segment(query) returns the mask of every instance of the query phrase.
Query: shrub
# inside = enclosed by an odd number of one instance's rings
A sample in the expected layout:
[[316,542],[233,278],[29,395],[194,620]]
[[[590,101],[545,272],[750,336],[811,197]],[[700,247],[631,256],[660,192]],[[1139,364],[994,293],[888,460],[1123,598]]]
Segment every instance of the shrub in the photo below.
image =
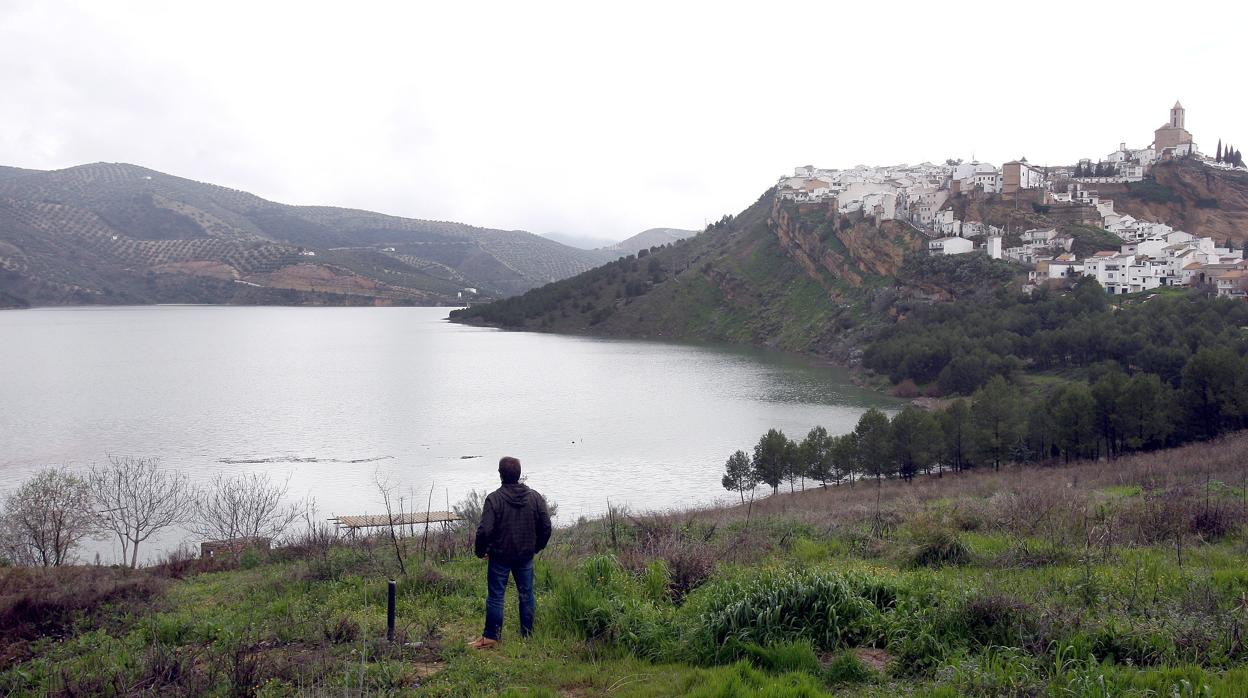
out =
[[916,566],[931,567],[954,566],[965,564],[971,560],[970,550],[956,533],[946,527],[925,529],[917,535],[915,543],[909,554],[909,563]]
[[70,567],[52,570],[15,568],[0,572],[0,639],[33,639],[42,635],[57,635],[67,632],[79,619],[94,617],[109,605],[118,604],[142,605],[164,592],[166,581],[144,572],[96,567]]
[[685,541],[684,544],[671,547],[665,550],[664,558],[669,572],[669,592],[673,602],[680,603],[688,593],[705,583],[714,572],[715,564],[712,549],[706,545]]
[[851,652],[846,651],[838,654],[829,662],[823,673],[823,680],[829,684],[854,684],[867,682],[875,676],[875,672],[861,661]]
[[246,570],[253,569],[260,565],[263,561],[261,553],[252,547],[239,554],[239,567]]
[[1234,530],[1240,523],[1239,516],[1229,508],[1221,506],[1214,506],[1201,508],[1192,515],[1189,525],[1190,531],[1207,541],[1215,541],[1225,537]]
[[900,398],[913,398],[918,397],[922,394],[913,379],[909,378],[905,378],[894,387],[892,391],[893,395]]
[[350,616],[343,614],[337,616],[334,620],[323,627],[323,635],[327,641],[337,644],[348,644],[353,642],[359,637],[360,629],[359,623]]
[[998,567],[1028,569],[1049,566],[1068,564],[1073,560],[1073,554],[1068,550],[1051,545],[1024,542],[1019,545],[1008,549],[993,559],[992,564]]
[[963,607],[964,619],[968,638],[983,646],[999,646],[1010,647],[1025,646],[1024,637],[1034,632],[1033,621],[1036,614],[1028,604],[1004,594],[978,594],[969,598]]

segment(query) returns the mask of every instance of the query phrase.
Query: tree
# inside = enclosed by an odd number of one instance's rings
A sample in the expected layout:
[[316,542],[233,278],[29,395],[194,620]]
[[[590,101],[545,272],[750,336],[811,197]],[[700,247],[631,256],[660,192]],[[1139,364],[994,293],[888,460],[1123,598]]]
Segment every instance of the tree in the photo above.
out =
[[959,398],[950,403],[946,409],[939,413],[938,418],[939,424],[944,437],[945,455],[945,462],[953,467],[956,472],[964,468],[967,462],[971,440],[972,417],[970,407],[965,399]]
[[945,366],[939,375],[938,384],[944,393],[969,395],[984,384],[990,378],[990,357],[983,351],[973,351],[955,357]]
[[995,376],[974,395],[971,411],[974,418],[976,441],[982,454],[993,463],[995,470],[999,470],[1001,464],[1021,434],[1023,425],[1021,405],[1016,392],[1001,376]]
[[894,470],[894,446],[889,419],[883,412],[875,408],[871,408],[861,416],[854,432],[859,471],[864,477],[871,476],[875,477],[877,485],[877,496],[874,529],[878,534],[880,526],[880,501],[883,477],[891,474]]
[[930,413],[912,406],[908,406],[893,417],[891,424],[894,446],[894,458],[901,476],[910,481],[919,470],[928,471],[940,456],[942,441],[940,428],[936,420]]
[[784,468],[784,478],[790,486],[790,492],[795,491],[795,484],[800,478],[804,490],[804,482],[806,471],[805,466],[801,459],[801,455],[799,445],[791,440],[787,440]]
[[1216,154],[1215,161],[1219,163],[1223,162],[1223,149],[1221,139],[1219,139],[1217,143]]
[[158,459],[110,456],[108,467],[92,466],[89,477],[92,499],[97,510],[102,528],[116,536],[122,548],[122,563],[137,568],[139,546],[157,531],[186,520],[192,507],[192,490],[185,475],[160,468]]
[[1130,448],[1136,449],[1164,444],[1173,429],[1171,416],[1173,400],[1171,396],[1173,390],[1164,384],[1159,376],[1149,373],[1132,375],[1123,389],[1121,404],[1121,425],[1126,445]]
[[754,449],[752,464],[755,481],[770,485],[774,495],[778,490],[779,486],[789,471],[792,455],[791,442],[781,431],[773,428],[760,438]]
[[822,426],[815,426],[807,435],[799,447],[798,454],[798,461],[804,468],[804,473],[826,487],[827,483],[836,479],[836,464],[833,457],[833,439]]
[[1091,395],[1094,400],[1097,426],[1105,444],[1107,457],[1112,458],[1119,454],[1122,444],[1122,430],[1123,394],[1128,380],[1125,374],[1115,366],[1112,370],[1106,372],[1092,384]]
[[1199,436],[1207,438],[1216,436],[1226,429],[1234,427],[1245,410],[1245,397],[1242,393],[1245,381],[1240,360],[1231,349],[1220,348],[1202,348],[1193,355],[1182,371],[1181,386],[1181,399],[1190,429]]
[[757,483],[752,465],[749,457],[744,451],[738,450],[729,457],[725,465],[725,473],[721,481],[725,489],[738,492],[744,505],[744,492],[753,490]]
[[854,432],[855,437],[858,471],[865,477],[874,477],[878,480],[895,472],[893,437],[888,417],[881,411],[875,408],[871,408],[861,416]]
[[72,552],[82,541],[96,530],[87,481],[74,474],[57,468],[48,468],[38,473],[4,498],[3,511],[0,515],[0,553],[19,564],[50,566],[60,566],[70,561]]
[[254,537],[273,539],[281,535],[299,516],[301,509],[298,503],[284,503],[289,483],[276,484],[262,473],[216,476],[198,496],[192,530],[206,539],[226,540]]
[[848,478],[851,486],[853,486],[858,460],[856,435],[851,432],[833,438],[830,450],[830,456],[835,468],[835,475],[837,480]]
[[1096,440],[1096,416],[1097,404],[1086,384],[1073,384],[1061,387],[1051,398],[1048,406],[1054,428],[1054,439],[1068,462],[1073,457],[1085,454],[1094,448]]

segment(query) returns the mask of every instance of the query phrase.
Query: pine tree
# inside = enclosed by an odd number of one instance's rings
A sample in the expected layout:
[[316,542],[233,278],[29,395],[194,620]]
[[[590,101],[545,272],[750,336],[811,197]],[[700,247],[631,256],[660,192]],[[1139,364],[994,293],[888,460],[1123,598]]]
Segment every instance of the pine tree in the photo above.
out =
[[727,461],[725,465],[725,473],[721,481],[722,486],[729,491],[737,491],[743,504],[745,501],[743,492],[753,490],[757,483],[752,464],[748,455],[743,451],[737,450]]
[[1223,152],[1222,143],[1219,138],[1217,145],[1215,161],[1219,163],[1223,162]]

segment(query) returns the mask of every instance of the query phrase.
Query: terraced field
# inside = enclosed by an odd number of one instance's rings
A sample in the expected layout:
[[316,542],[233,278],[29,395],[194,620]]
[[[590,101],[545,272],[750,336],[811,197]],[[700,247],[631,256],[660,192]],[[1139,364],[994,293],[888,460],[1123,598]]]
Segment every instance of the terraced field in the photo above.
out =
[[[453,304],[462,288],[476,288],[487,297],[503,297],[582,272],[606,260],[602,251],[578,250],[523,231],[488,230],[459,223],[410,219],[359,210],[278,204],[242,191],[180,178],[133,165],[97,163],[52,172],[0,167],[0,307],[86,303],[243,302]],[[283,291],[279,294],[256,293],[256,287]]]

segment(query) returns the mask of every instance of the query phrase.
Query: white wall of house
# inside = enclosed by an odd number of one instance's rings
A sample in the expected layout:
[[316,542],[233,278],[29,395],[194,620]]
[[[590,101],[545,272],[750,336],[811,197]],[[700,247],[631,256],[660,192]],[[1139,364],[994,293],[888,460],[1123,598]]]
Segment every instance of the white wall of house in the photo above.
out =
[[948,237],[935,240],[929,241],[929,252],[934,255],[947,255],[962,254],[972,252],[974,248],[974,243],[969,239],[957,237]]

